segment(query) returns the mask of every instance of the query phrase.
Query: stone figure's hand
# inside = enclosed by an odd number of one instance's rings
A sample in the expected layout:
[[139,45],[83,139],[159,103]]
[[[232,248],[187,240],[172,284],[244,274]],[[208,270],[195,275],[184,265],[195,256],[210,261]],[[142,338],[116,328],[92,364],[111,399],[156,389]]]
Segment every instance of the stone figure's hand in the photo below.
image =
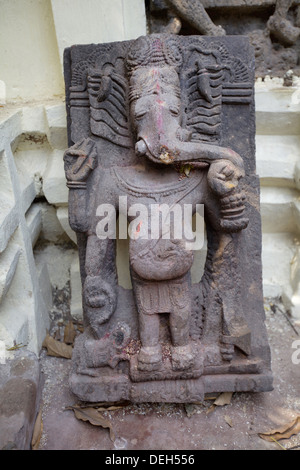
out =
[[221,218],[220,222],[220,226],[222,230],[228,233],[233,233],[244,229],[248,226],[249,219],[244,216],[245,204],[245,194],[238,186],[240,178],[244,176],[244,170],[238,167],[228,160],[218,160],[210,165],[208,173],[208,183],[214,193],[218,195],[220,199]]
[[236,167],[233,163],[227,160],[219,160],[211,164],[208,173],[208,182],[211,188],[214,192],[220,196],[222,196],[230,192],[237,187],[240,177],[244,176],[244,172],[240,169]]
[[90,173],[97,165],[97,151],[95,143],[92,139],[88,138],[89,139],[84,139],[74,145],[67,150],[64,155],[65,169],[66,177],[69,182],[85,182],[87,179]]

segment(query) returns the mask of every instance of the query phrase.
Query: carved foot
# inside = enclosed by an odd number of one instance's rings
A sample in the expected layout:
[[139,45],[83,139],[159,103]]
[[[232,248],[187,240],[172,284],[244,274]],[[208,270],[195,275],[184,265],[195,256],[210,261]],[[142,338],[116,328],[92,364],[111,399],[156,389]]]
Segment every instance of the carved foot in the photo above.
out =
[[187,369],[194,365],[194,357],[192,353],[190,344],[187,344],[189,345],[172,347],[172,368],[174,371],[178,371]]
[[138,358],[138,369],[144,371],[152,371],[157,370],[161,367],[162,363],[162,352],[160,344],[159,346],[147,347],[142,347],[139,353]]
[[268,30],[282,42],[287,45],[293,45],[297,40],[300,35],[300,28],[293,26],[290,21],[280,16],[275,14],[276,15],[271,16],[267,24]]

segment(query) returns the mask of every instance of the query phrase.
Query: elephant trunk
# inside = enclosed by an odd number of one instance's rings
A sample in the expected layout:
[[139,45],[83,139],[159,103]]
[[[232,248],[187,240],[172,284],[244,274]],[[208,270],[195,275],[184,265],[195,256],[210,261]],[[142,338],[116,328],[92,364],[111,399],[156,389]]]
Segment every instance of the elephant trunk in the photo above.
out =
[[135,147],[137,155],[141,156],[146,155],[150,160],[166,164],[179,163],[188,163],[192,164],[198,162],[209,164],[219,160],[226,160],[230,162],[240,170],[242,176],[244,176],[243,161],[240,155],[231,149],[201,142],[193,142],[186,140],[181,140],[189,137],[184,129],[179,127],[175,133],[170,137],[162,139],[159,135],[153,137],[148,135],[144,136],[140,135]]

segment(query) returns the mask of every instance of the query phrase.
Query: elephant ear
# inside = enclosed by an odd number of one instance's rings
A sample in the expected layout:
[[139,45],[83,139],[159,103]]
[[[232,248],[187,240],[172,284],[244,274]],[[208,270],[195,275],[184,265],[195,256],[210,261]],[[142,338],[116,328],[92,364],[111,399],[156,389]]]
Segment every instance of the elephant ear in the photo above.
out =
[[224,104],[250,104],[252,95],[252,87],[250,77],[249,68],[240,58],[232,56],[224,43],[216,41],[207,43],[203,40],[195,40],[190,44],[186,67],[187,70],[185,80],[185,94],[187,103],[185,119],[185,126],[192,136],[191,141],[202,141],[216,144],[220,144],[222,137],[222,108]]
[[87,78],[90,109],[90,126],[92,134],[101,137],[122,147],[128,148],[132,147],[132,138],[129,126],[128,117],[127,84],[127,80],[121,75],[113,71],[103,72],[100,69],[92,69]]
[[202,41],[199,41],[191,44],[185,81],[185,94],[187,102],[185,121],[185,127],[191,134],[191,140],[213,143],[219,143],[221,134],[222,87],[223,77],[223,66],[217,59],[215,51]]
[[75,142],[92,135],[104,139],[124,148],[132,148],[133,144],[129,122],[128,87],[128,81],[124,63],[127,54],[128,44],[116,43],[107,44],[75,46],[67,50],[65,65],[65,76],[71,77],[65,81],[69,88],[69,94],[67,94],[67,105],[70,117],[71,142]]

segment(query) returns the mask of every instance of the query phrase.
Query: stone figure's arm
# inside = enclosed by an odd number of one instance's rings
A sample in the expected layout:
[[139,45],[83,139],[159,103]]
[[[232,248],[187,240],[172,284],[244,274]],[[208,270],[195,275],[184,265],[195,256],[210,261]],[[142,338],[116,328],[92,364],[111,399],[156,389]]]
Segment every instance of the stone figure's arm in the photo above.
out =
[[231,149],[211,144],[207,144],[202,142],[194,142],[187,140],[182,140],[181,134],[185,133],[178,131],[182,128],[178,128],[176,133],[165,139],[165,143],[162,144],[161,140],[155,137],[151,139],[149,136],[144,136],[137,141],[135,148],[136,153],[139,157],[145,155],[151,160],[165,164],[180,163],[192,163],[201,162],[210,164],[217,161],[227,161],[243,174],[243,160],[240,155]]
[[227,161],[231,163],[238,169],[243,173],[243,166],[244,168],[243,160],[240,155],[236,152],[229,148],[219,146],[200,142],[181,142],[178,147],[179,151],[174,153],[174,161],[183,163],[190,162],[203,162],[210,163],[222,160],[223,161]]
[[244,165],[241,156],[231,149],[203,143],[195,143],[191,142],[191,148],[195,151],[186,153],[184,158],[193,157],[188,160],[178,159],[183,163],[188,163],[192,166],[197,167],[197,163],[203,164],[203,162],[209,164],[207,176],[208,185],[220,200],[222,216],[220,222],[222,230],[229,232],[235,232],[246,228],[248,224],[248,219],[244,217],[244,204],[245,196],[243,191],[239,186],[239,180],[245,176]]
[[208,181],[212,190],[220,196],[222,196],[232,191],[238,185],[238,181],[245,175],[243,161],[240,155],[231,149],[223,147],[202,143],[191,143],[191,144],[197,152],[189,152],[185,156],[188,160],[187,162],[179,157],[175,157],[175,161],[179,160],[180,162],[189,164],[193,166],[197,167],[197,162],[208,163],[210,166],[208,173]]
[[72,229],[76,232],[86,232],[89,227],[89,219],[87,216],[87,200],[88,202],[87,186],[86,182],[91,172],[97,165],[97,152],[95,143],[92,139],[88,138],[82,140],[66,150],[64,156],[65,172],[67,181],[67,185],[69,189],[69,222]]

